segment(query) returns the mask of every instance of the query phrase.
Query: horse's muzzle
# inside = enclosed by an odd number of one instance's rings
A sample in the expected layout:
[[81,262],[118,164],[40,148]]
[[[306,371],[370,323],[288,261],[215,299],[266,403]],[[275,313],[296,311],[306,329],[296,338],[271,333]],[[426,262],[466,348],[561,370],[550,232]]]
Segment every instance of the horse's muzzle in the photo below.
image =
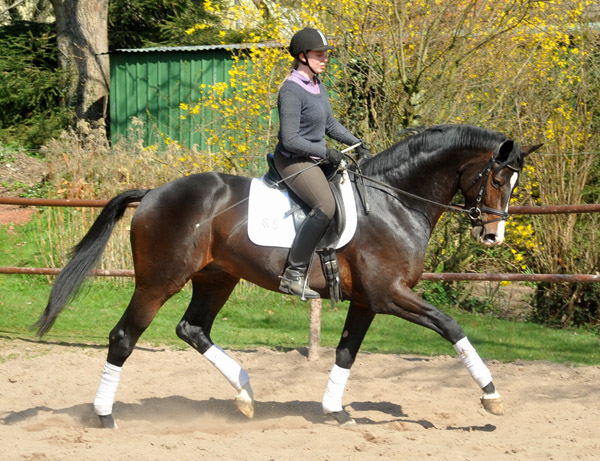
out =
[[504,231],[500,232],[499,226],[495,222],[494,225],[477,225],[473,226],[471,232],[471,236],[479,243],[485,246],[489,247],[502,244],[504,239]]

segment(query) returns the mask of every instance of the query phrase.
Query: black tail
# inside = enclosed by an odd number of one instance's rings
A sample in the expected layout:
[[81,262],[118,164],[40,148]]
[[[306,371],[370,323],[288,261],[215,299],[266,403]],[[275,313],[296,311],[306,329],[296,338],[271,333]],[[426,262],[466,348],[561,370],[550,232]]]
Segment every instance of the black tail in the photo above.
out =
[[112,199],[104,208],[90,229],[80,242],[74,247],[71,259],[56,278],[46,308],[33,327],[38,329],[37,334],[41,337],[51,328],[59,314],[68,303],[72,301],[85,278],[88,274],[99,261],[107,243],[113,231],[115,223],[122,218],[128,204],[139,201],[150,191],[147,190],[131,190],[120,194]]

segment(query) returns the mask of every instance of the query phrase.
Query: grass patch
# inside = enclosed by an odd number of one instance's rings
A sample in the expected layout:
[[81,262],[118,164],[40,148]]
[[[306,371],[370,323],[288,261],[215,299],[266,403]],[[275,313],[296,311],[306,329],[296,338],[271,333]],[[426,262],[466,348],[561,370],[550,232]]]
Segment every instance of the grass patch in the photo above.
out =
[[[587,365],[600,365],[600,338],[587,330],[557,330],[526,322],[514,322],[480,314],[469,313],[453,308],[439,306],[461,324],[482,357],[501,361],[536,360]],[[212,334],[213,340],[226,348],[249,349],[259,346],[274,348],[298,348],[307,346],[310,306],[293,297],[267,291],[247,283],[240,283],[215,321]],[[43,341],[106,345],[108,335],[126,308],[133,291],[133,282],[115,284],[102,278],[92,278],[83,288],[78,298],[62,313]],[[34,338],[34,332],[30,328],[44,309],[51,287],[51,281],[41,276],[0,274],[0,335],[5,338]],[[455,354],[452,346],[432,331],[391,316],[379,315],[375,320],[365,339],[361,351],[385,353],[414,354],[429,356]],[[166,303],[142,337],[143,342],[181,348],[188,347],[175,335],[175,328],[185,311],[192,292],[187,288]],[[0,265],[34,266],[40,258],[39,249],[35,244],[34,227],[27,225],[10,232],[5,228],[0,228]],[[340,303],[337,310],[332,310],[325,300],[322,315],[321,346],[336,347],[341,334],[347,310],[347,303]]]

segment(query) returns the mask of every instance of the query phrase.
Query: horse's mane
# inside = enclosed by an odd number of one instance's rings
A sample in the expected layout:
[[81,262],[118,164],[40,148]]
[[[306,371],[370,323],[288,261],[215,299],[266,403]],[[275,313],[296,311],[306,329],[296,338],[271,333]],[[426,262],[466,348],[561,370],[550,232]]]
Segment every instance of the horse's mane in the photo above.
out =
[[493,151],[507,138],[503,135],[486,129],[470,125],[450,124],[446,125],[438,125],[427,128],[421,127],[408,129],[399,133],[401,140],[384,151],[361,164],[361,168],[365,174],[370,174],[387,171],[395,170],[399,168],[406,168],[421,156],[427,155],[432,152],[440,152],[453,150],[459,148],[483,149]]

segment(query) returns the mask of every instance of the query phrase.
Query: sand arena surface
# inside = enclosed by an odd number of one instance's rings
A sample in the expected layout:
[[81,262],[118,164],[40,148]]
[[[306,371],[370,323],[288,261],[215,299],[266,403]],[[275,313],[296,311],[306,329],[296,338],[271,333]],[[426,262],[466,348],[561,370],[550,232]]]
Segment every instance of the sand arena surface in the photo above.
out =
[[478,403],[480,392],[457,357],[427,357],[359,353],[346,389],[344,405],[359,425],[345,429],[322,417],[320,403],[335,356],[334,350],[325,349],[317,361],[308,361],[304,350],[281,352],[265,349],[229,352],[249,372],[256,399],[255,419],[248,420],[236,410],[233,400],[236,392],[207,360],[191,349],[180,351],[141,345],[126,363],[113,412],[119,430],[101,430],[91,407],[106,355],[106,348],[77,344],[61,344],[0,339],[0,458],[10,460],[175,460],[202,459],[265,460],[432,459],[436,460],[485,459],[545,460],[600,459],[600,367],[574,367],[536,362],[502,364],[494,361],[487,361],[505,403],[506,415],[498,418],[485,412]]

